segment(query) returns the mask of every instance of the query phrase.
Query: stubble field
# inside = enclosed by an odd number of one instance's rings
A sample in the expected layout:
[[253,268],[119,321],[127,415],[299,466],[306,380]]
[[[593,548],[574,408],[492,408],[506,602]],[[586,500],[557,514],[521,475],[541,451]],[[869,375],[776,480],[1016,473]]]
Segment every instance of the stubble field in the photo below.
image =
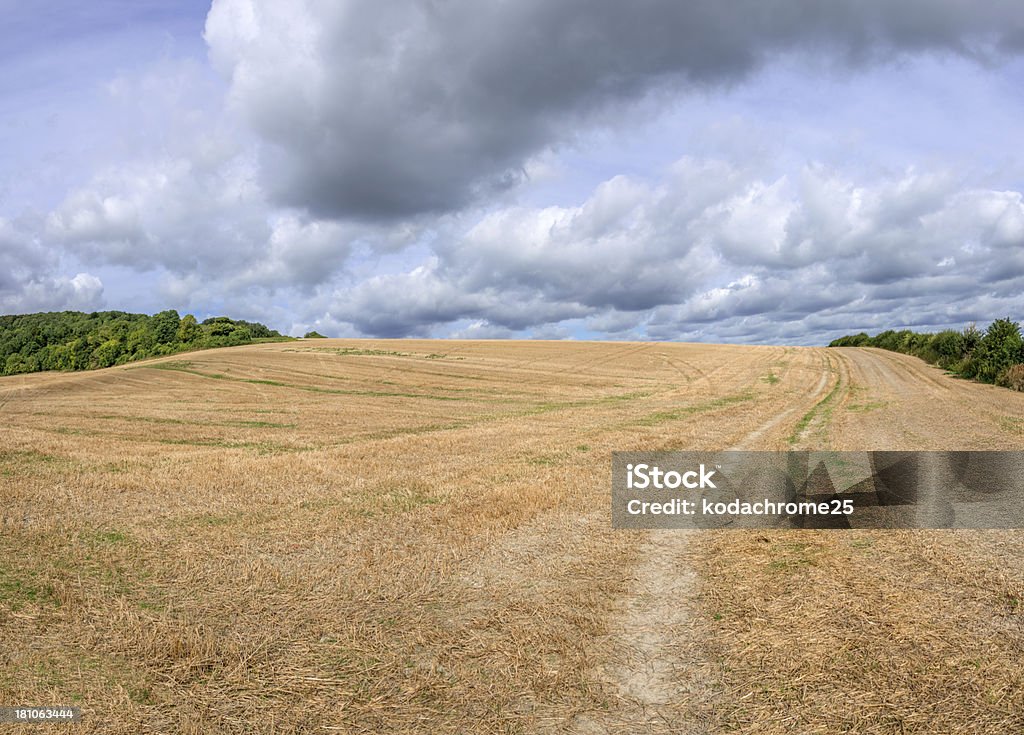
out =
[[1020,733],[1024,729],[1024,534],[1017,532],[830,531],[628,532],[609,528],[610,453],[630,449],[1024,449],[1024,395],[951,378],[913,358],[875,350],[620,343],[310,340],[191,353],[97,372],[0,378],[0,704],[76,704],[85,712],[80,725],[25,726],[25,732],[166,733],[661,733]]

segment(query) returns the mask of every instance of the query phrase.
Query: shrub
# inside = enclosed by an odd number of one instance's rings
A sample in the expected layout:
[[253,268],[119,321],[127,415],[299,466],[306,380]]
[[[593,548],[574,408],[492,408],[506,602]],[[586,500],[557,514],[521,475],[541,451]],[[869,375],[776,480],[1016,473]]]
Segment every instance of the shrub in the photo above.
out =
[[1015,364],[1001,371],[996,380],[996,384],[1005,387],[1018,391],[1024,391],[1024,364]]
[[970,355],[979,345],[982,338],[982,334],[974,324],[972,324],[965,328],[962,334],[962,351],[964,355]]
[[897,351],[900,339],[900,335],[893,330],[887,330],[876,335],[872,341],[874,346],[892,351]]
[[836,347],[863,346],[871,344],[871,339],[867,333],[863,332],[854,335],[847,335],[836,339],[829,343],[828,347]]
[[944,330],[934,335],[930,342],[930,348],[935,354],[935,361],[940,367],[949,369],[957,361],[965,357],[965,340],[962,334],[954,330]]
[[977,377],[978,373],[978,365],[973,356],[967,356],[958,361],[954,362],[950,367],[951,372],[966,378],[973,379]]
[[994,382],[997,376],[1012,365],[1021,362],[1022,342],[1019,325],[1009,319],[997,319],[988,327],[975,352],[975,356],[978,364],[977,377],[985,382]]

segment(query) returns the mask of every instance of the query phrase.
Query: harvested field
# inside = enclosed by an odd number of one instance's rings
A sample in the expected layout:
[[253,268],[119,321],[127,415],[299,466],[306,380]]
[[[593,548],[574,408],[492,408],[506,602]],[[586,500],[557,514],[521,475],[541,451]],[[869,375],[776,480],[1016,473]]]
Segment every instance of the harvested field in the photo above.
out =
[[[1024,532],[624,532],[608,525],[610,453],[616,449],[1024,449],[1024,394],[950,378],[914,358],[875,350],[624,343],[317,340],[206,351],[87,373],[0,378],[0,703],[76,704],[84,708],[79,733],[705,733],[1019,733],[1024,731]],[[65,732],[69,726],[36,726],[30,732]]]

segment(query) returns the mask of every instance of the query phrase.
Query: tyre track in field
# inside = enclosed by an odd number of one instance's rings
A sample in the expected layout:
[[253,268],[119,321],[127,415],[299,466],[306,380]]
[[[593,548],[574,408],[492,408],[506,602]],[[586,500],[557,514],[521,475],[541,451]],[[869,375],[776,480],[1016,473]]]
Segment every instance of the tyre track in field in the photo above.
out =
[[952,377],[914,357],[867,348],[838,348],[833,353],[849,372],[851,387],[847,399],[833,424],[828,444],[838,449],[901,448],[926,449],[1020,449],[1024,427],[1024,409],[1020,395],[1005,389]]
[[[641,553],[632,593],[626,601],[613,635],[612,647],[623,660],[605,669],[605,681],[615,692],[621,706],[615,715],[577,716],[568,731],[585,735],[616,735],[623,733],[654,735],[676,735],[708,732],[697,723],[686,721],[685,701],[708,701],[713,695],[695,676],[692,648],[687,645],[698,578],[688,562],[694,532],[683,530],[648,531]],[[785,436],[785,429],[801,415],[825,402],[833,390],[831,360],[822,352],[822,375],[800,402],[734,439],[730,450],[753,449],[770,444],[769,436]]]
[[705,370],[694,362],[671,356],[665,353],[658,353],[665,363],[684,379],[685,385],[675,388],[671,388],[661,394],[662,395],[677,393],[682,394],[689,392],[694,386],[702,384],[712,387],[714,385],[713,378],[725,369],[727,365],[721,364],[710,370]]
[[[851,382],[849,366],[841,359],[826,352],[821,355],[825,371],[815,389],[815,395],[824,394],[802,417],[794,430],[788,437],[788,442],[792,448],[808,443],[825,445],[824,439],[828,431],[835,408],[849,397]],[[834,375],[835,381],[828,393],[824,392]],[[786,412],[786,416],[795,413],[797,409],[793,408]]]

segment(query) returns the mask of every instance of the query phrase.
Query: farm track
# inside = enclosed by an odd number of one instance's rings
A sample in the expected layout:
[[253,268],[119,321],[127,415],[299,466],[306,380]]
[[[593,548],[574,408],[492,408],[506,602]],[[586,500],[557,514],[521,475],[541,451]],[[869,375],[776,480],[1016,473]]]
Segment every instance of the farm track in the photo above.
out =
[[[632,588],[624,601],[624,610],[614,629],[614,646],[621,660],[609,666],[610,682],[616,689],[620,707],[612,716],[602,720],[587,714],[578,719],[572,728],[579,732],[681,733],[691,729],[680,700],[711,699],[712,695],[702,683],[681,641],[687,641],[696,602],[696,575],[690,567],[690,553],[695,533],[686,531],[650,531],[642,549]],[[777,448],[791,417],[818,405],[827,392],[830,374],[824,371],[819,381],[790,408],[781,411],[737,440],[729,449],[742,450]],[[700,378],[710,380],[706,372]]]
[[1024,688],[1019,601],[1024,597],[1019,533],[623,533],[607,527],[609,453],[624,449],[1019,448],[1024,440],[1024,396],[950,378],[910,357],[873,350],[618,343],[317,341],[193,353],[87,374],[25,376],[0,380],[0,662],[0,701],[79,701],[87,713],[80,732],[502,732],[545,733],[1020,732]]

